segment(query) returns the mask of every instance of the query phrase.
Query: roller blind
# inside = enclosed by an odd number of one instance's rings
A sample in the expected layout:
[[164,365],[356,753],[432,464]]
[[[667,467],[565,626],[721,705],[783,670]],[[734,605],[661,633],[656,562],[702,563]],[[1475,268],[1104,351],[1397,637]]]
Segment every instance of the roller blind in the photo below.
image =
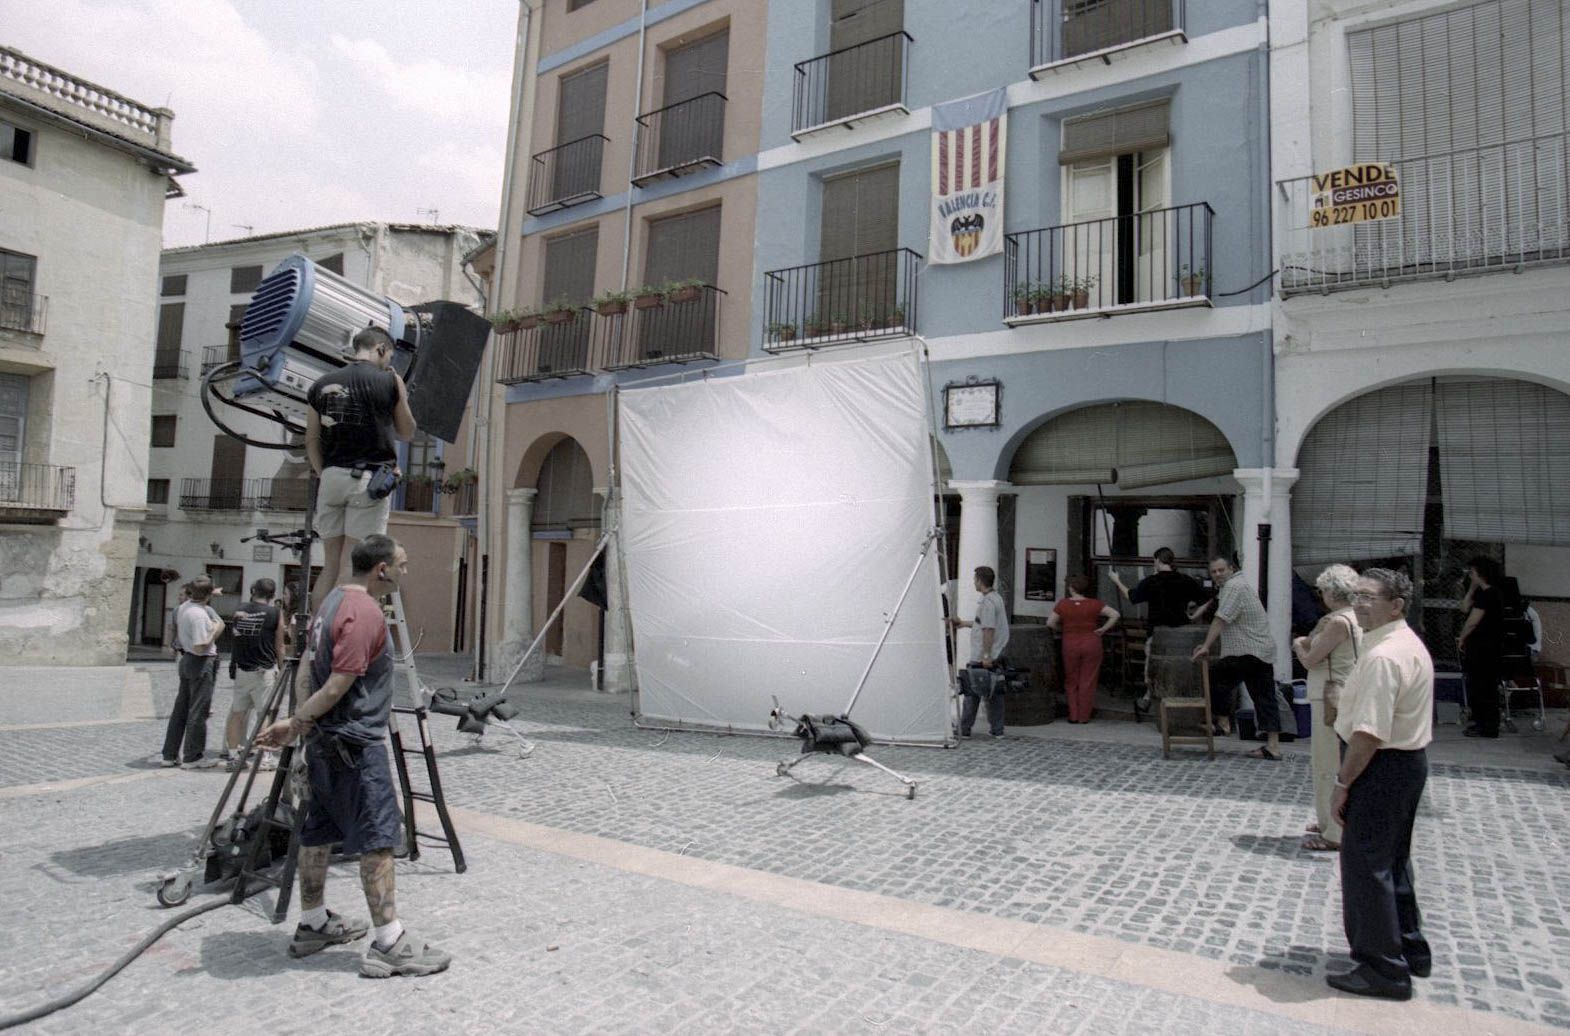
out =
[[831,10],[830,50],[835,51],[854,46],[900,31],[904,27],[903,0],[833,0]]
[[722,32],[667,52],[665,59],[664,105],[668,106],[688,100],[709,92],[725,93],[728,55],[728,32]]
[[657,284],[688,279],[698,279],[711,286],[718,279],[718,254],[720,227],[720,207],[713,207],[651,222],[649,226],[649,244],[645,267],[644,284]]
[[1062,144],[1058,161],[1064,165],[1094,159],[1166,147],[1170,142],[1169,125],[1170,103],[1162,100],[1136,106],[1065,120],[1062,125]]
[[1307,435],[1298,457],[1299,477],[1292,493],[1293,563],[1347,562],[1420,553],[1423,528],[1431,436],[1433,393],[1429,382],[1388,387],[1350,400],[1320,420]]
[[180,350],[183,339],[183,323],[185,303],[165,303],[160,306],[156,346],[157,351],[161,353]]
[[1570,397],[1541,385],[1505,379],[1440,380],[1435,389],[1445,536],[1449,538],[1496,542],[1570,546]]
[[594,291],[598,233],[597,227],[546,241],[543,301],[547,303],[563,297],[575,304],[584,304],[593,297]]
[[899,165],[894,163],[824,180],[820,256],[822,260],[840,259],[877,252],[892,250],[898,247],[898,195]]
[[592,467],[586,454],[576,440],[564,439],[547,454],[537,482],[538,494],[532,517],[532,528],[536,530],[560,530],[591,527],[597,524],[593,495]]
[[1032,433],[1018,446],[1010,469],[1010,481],[1020,484],[1116,484],[1123,488],[1139,488],[1228,474],[1237,466],[1234,455],[1223,434],[1205,419],[1189,411],[1159,403],[1131,402],[1082,408],[1057,417]]
[[602,63],[593,67],[564,76],[560,80],[556,142],[559,145],[603,132],[608,63]]

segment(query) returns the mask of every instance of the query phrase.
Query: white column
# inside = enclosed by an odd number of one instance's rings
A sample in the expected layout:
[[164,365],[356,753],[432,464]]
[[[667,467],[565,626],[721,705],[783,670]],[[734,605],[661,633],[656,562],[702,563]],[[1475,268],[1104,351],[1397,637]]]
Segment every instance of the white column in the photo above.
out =
[[1261,553],[1258,527],[1266,523],[1270,528],[1268,563],[1269,582],[1263,602],[1267,610],[1277,650],[1275,662],[1278,680],[1290,680],[1291,666],[1290,641],[1291,615],[1291,488],[1298,476],[1296,468],[1237,469],[1232,473],[1244,490],[1243,518],[1238,530],[1244,577],[1258,590]]
[[606,592],[607,600],[604,628],[604,669],[601,674],[600,689],[607,693],[629,692],[636,685],[631,648],[631,627],[622,575],[620,505],[619,497],[608,497],[608,489],[597,488],[593,491],[607,505],[603,508],[605,532],[610,534],[605,553]]
[[[532,610],[532,513],[537,490],[533,488],[515,488],[507,491],[507,526],[505,580],[505,603],[502,641],[496,653],[496,674],[504,681],[532,640],[534,633]],[[539,681],[544,677],[544,652],[537,652],[519,676],[522,681]]]
[[[975,591],[974,568],[985,565],[997,572],[999,565],[998,498],[1003,491],[1012,488],[1009,483],[997,481],[950,481],[949,486],[961,496],[961,509],[958,553],[957,602],[950,602],[953,617],[973,620],[980,595]],[[961,664],[970,658],[970,629],[958,630],[955,659]]]

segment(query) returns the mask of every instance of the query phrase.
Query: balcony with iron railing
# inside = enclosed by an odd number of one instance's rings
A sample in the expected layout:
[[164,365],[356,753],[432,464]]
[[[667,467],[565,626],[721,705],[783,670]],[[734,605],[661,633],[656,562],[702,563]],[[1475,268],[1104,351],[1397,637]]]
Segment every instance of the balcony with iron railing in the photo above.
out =
[[796,64],[793,102],[792,137],[797,140],[834,128],[849,129],[868,120],[899,114],[907,114],[907,78],[909,46],[915,41],[907,32],[900,31],[864,43],[840,49]]
[[633,185],[642,186],[664,177],[678,177],[722,164],[726,96],[717,92],[708,93],[638,116],[637,150]]
[[204,376],[215,368],[229,362],[240,358],[240,353],[237,346],[223,345],[204,347],[202,351],[202,359],[199,373]]
[[903,248],[766,272],[765,276],[766,295],[764,349],[772,352],[915,334],[917,326],[917,276],[922,255]]
[[1030,76],[1038,79],[1044,72],[1066,70],[1092,61],[1110,65],[1115,56],[1141,47],[1186,43],[1186,0],[1030,0]]
[[1206,202],[1009,234],[1004,237],[1004,322],[1010,326],[1152,310],[1211,305],[1212,209]]
[[7,523],[51,522],[70,511],[74,504],[75,468],[41,464],[0,461],[0,522]]
[[562,378],[593,373],[590,350],[593,311],[586,306],[530,318],[524,326],[498,333],[499,341],[497,381],[502,384]]
[[602,151],[609,138],[596,134],[562,144],[534,155],[532,159],[527,212],[537,216],[601,198]]
[[1288,179],[1276,184],[1281,295],[1390,285],[1394,282],[1463,276],[1570,262],[1570,134],[1557,134],[1390,161],[1399,187],[1399,213],[1392,217],[1340,224],[1311,177]]
[[716,359],[718,355],[720,301],[725,292],[713,286],[699,285],[649,297],[641,308],[637,303],[614,303],[598,307],[593,317],[592,353],[597,365],[609,370]]
[[302,512],[307,510],[309,498],[309,480],[305,478],[271,478],[255,479],[233,478],[186,478],[181,481],[179,505],[182,510],[236,512],[265,511]]
[[155,351],[152,376],[154,380],[166,380],[185,379],[188,375],[188,366],[189,352],[185,350],[167,349],[159,349]]
[[41,336],[45,333],[45,328],[48,297],[42,295],[7,290],[0,293],[0,329]]

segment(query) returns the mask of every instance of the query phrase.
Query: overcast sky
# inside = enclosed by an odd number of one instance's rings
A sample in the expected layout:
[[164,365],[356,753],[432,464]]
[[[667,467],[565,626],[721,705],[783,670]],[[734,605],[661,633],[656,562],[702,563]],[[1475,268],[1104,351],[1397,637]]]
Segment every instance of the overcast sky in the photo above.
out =
[[211,240],[356,220],[431,221],[424,209],[438,209],[440,222],[495,228],[498,215],[518,0],[0,0],[0,43],[153,107],[173,109],[173,148],[199,170],[180,179],[187,197],[170,201],[165,214],[165,247],[203,243],[209,217],[192,204],[211,209]]

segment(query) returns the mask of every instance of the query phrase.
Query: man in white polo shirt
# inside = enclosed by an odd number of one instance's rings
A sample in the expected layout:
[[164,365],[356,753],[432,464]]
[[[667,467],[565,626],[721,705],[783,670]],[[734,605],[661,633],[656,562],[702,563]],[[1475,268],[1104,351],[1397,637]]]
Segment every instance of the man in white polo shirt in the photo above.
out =
[[1331,987],[1358,995],[1404,1000],[1412,996],[1411,976],[1426,978],[1432,970],[1432,953],[1422,933],[1410,859],[1412,831],[1428,771],[1425,749],[1432,739],[1434,673],[1430,653],[1405,619],[1413,597],[1413,584],[1405,574],[1382,568],[1366,569],[1351,600],[1358,620],[1365,631],[1360,655],[1343,688],[1335,729],[1345,746],[1330,809],[1344,827],[1340,853],[1344,927],[1356,967],[1351,971],[1326,977]]

